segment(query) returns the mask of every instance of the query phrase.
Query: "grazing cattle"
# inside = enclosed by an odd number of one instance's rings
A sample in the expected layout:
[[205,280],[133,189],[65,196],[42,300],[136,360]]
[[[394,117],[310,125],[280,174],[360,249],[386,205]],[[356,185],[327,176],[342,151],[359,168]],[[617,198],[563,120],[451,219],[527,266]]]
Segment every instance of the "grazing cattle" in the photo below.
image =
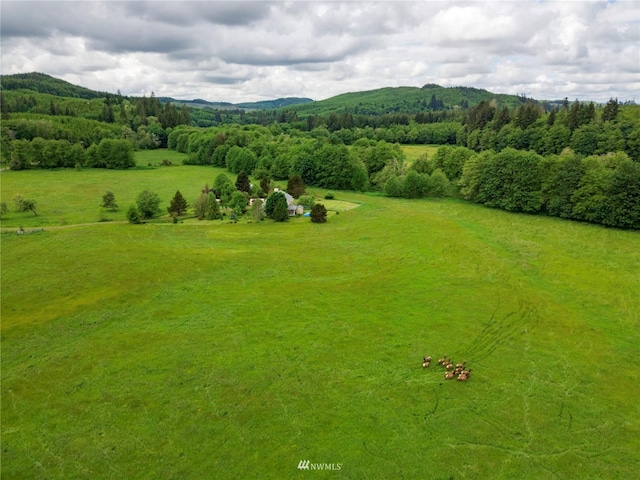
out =
[[463,373],[462,373],[458,375],[457,380],[460,381],[467,381],[468,377],[468,376]]
[[423,357],[423,368],[425,368],[429,367],[431,359],[431,357]]
[[445,372],[445,379],[452,379],[454,377],[454,373],[450,371],[446,371],[448,372]]
[[441,358],[440,358],[438,362],[440,365],[444,365],[446,362],[446,355]]

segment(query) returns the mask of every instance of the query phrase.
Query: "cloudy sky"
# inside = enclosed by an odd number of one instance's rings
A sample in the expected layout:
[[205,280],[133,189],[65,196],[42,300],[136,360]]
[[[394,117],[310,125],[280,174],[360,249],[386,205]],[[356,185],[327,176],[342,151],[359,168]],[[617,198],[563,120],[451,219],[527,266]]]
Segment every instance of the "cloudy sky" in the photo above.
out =
[[610,98],[640,101],[640,0],[548,1],[328,1],[124,1],[1,1],[1,73],[41,72],[96,90],[133,95],[154,94],[182,99],[239,102],[295,96],[321,100],[341,93],[390,86],[421,86],[427,83],[484,88],[497,93],[522,94],[539,99],[575,98],[605,102]]

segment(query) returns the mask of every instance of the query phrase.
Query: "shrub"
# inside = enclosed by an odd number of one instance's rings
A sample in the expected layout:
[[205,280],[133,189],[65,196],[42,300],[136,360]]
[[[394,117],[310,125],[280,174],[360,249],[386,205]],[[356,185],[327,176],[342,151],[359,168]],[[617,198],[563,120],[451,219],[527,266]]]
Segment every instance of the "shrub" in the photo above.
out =
[[315,203],[315,197],[312,195],[304,195],[299,197],[298,202],[299,205],[303,205],[306,208],[311,208]]
[[139,213],[137,209],[134,205],[131,205],[128,210],[127,213],[127,218],[130,224],[140,224],[141,222],[141,218]]
[[335,198],[334,194],[331,192],[327,192],[324,197],[326,199],[330,200]]

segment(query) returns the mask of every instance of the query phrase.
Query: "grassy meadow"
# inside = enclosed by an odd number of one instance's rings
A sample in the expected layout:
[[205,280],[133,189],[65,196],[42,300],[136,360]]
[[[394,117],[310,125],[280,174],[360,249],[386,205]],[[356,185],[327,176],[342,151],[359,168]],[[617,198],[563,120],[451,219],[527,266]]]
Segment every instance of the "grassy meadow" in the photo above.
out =
[[408,163],[412,163],[423,154],[427,154],[428,158],[432,158],[435,154],[440,146],[438,145],[412,145],[406,144],[401,146],[405,155]]
[[[552,218],[514,214],[453,200],[405,200],[334,191],[343,208],[319,226],[301,217],[284,223],[206,222],[130,224],[118,222],[139,191],[148,187],[159,193],[165,208],[177,188],[191,201],[220,172],[208,167],[178,166],[125,172],[88,170],[1,172],[2,199],[9,202],[16,192],[38,200],[40,218],[12,212],[2,220],[1,255],[2,412],[2,478],[173,479],[209,478],[498,479],[630,479],[640,472],[640,375],[636,366],[640,358],[640,234]],[[446,381],[436,359],[443,355],[466,362],[473,372],[468,382]],[[112,189],[121,206],[111,222],[95,225],[101,194]],[[321,472],[297,469],[301,459],[341,469]],[[46,226],[42,232],[16,236],[14,226]],[[430,369],[422,369],[422,355],[434,356]],[[67,228],[47,228],[62,225],[54,210],[62,212]]]

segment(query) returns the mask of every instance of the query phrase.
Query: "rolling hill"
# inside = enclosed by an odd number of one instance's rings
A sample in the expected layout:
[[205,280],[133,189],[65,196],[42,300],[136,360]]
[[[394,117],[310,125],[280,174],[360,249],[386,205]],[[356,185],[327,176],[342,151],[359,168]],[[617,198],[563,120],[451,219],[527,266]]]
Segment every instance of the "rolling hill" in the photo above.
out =
[[[494,101],[500,106],[515,107],[528,99],[514,95],[496,94],[486,90],[469,87],[445,87],[434,84],[428,84],[421,87],[388,87],[366,91],[344,93],[321,101],[314,101],[308,98],[290,97],[264,101],[240,103],[236,104],[222,101],[216,102],[201,99],[187,100],[177,100],[171,97],[158,97],[162,103],[170,102],[178,106],[185,105],[192,108],[218,110],[295,110],[300,116],[317,115],[326,115],[348,111],[354,114],[367,115],[377,115],[391,113],[414,113],[430,111],[449,110],[471,107],[483,101]],[[27,90],[64,97],[93,99],[107,97],[108,93],[94,91],[42,73],[26,73],[1,76],[2,91]]]
[[103,98],[108,94],[105,92],[99,92],[83,87],[74,85],[70,83],[43,73],[32,72],[19,74],[5,75],[0,76],[0,82],[2,91],[20,90],[26,90],[63,97],[80,98],[86,99]]
[[433,84],[429,84],[422,87],[387,87],[368,91],[352,92],[341,94],[328,99],[302,105],[289,106],[302,116],[310,114],[325,115],[347,111],[353,114],[370,115],[377,115],[391,113],[413,113],[473,107],[483,101],[496,101],[499,106],[506,106],[513,108],[530,99],[513,95],[495,94],[486,90],[469,87],[444,87]]

